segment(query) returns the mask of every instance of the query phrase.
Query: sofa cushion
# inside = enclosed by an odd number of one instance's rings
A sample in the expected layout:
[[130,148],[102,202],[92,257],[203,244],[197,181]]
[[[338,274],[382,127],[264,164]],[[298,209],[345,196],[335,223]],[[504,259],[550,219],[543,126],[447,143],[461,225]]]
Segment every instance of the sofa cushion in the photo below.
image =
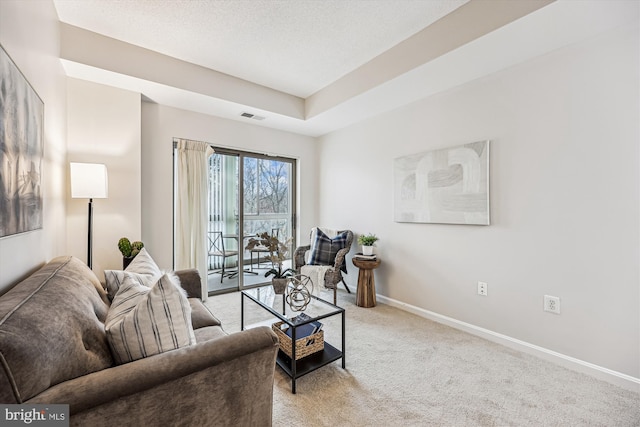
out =
[[105,330],[115,361],[120,364],[194,344],[196,343],[191,320],[191,307],[185,293],[180,287],[175,276],[166,273],[150,288],[139,283],[126,273],[125,278],[116,295],[107,316]]
[[0,403],[21,403],[58,383],[113,366],[113,361],[104,331],[103,323],[107,315],[108,305],[105,292],[97,278],[85,264],[73,257],[60,257],[53,260],[0,297]]
[[197,343],[200,343],[214,339],[229,335],[219,326],[209,326],[198,329],[194,331]]
[[192,325],[194,330],[205,327],[212,326],[220,326],[221,324],[220,320],[216,318],[202,302],[201,300],[194,298],[189,298],[189,302],[192,310],[191,313]]

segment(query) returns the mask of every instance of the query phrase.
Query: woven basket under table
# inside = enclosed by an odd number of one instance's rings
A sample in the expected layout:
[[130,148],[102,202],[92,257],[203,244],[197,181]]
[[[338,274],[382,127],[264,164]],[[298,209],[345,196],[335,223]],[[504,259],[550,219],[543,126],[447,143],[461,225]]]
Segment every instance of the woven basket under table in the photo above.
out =
[[[324,331],[320,330],[314,334],[300,338],[296,340],[296,361],[324,349]],[[279,338],[280,349],[290,358],[292,357],[292,339],[281,330],[281,325],[285,322],[277,322],[272,325],[273,330]]]

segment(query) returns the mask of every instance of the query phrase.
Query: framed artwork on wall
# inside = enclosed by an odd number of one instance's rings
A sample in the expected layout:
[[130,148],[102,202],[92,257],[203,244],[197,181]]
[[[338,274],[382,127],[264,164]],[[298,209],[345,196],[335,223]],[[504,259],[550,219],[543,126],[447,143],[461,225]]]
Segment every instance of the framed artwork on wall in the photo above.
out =
[[394,220],[398,222],[490,225],[489,192],[489,153],[490,141],[480,141],[454,147],[424,152],[394,159]]
[[42,172],[44,103],[0,44],[0,238],[43,228]]

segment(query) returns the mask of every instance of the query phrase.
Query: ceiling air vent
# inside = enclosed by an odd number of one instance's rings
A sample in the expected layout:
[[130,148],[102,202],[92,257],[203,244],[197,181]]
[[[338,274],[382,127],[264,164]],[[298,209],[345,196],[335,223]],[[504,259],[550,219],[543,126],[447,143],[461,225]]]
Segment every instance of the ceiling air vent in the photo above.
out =
[[248,118],[256,120],[264,120],[265,118],[265,117],[252,114],[253,113],[243,112],[239,115],[242,117]]

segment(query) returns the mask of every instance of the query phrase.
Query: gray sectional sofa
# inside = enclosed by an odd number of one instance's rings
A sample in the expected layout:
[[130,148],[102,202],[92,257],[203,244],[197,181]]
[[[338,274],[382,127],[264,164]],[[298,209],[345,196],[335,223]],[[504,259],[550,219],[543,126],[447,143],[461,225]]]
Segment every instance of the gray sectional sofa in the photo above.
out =
[[29,403],[70,404],[70,425],[93,426],[141,426],[145,425],[186,426],[271,426],[275,360],[278,347],[277,336],[266,326],[232,334],[225,333],[219,322],[200,301],[200,279],[196,269],[176,272],[189,297],[196,344],[120,365],[115,364],[106,338],[104,323],[110,305],[105,292],[96,276],[84,263],[73,257],[57,257],[0,297],[0,402],[14,404]]

